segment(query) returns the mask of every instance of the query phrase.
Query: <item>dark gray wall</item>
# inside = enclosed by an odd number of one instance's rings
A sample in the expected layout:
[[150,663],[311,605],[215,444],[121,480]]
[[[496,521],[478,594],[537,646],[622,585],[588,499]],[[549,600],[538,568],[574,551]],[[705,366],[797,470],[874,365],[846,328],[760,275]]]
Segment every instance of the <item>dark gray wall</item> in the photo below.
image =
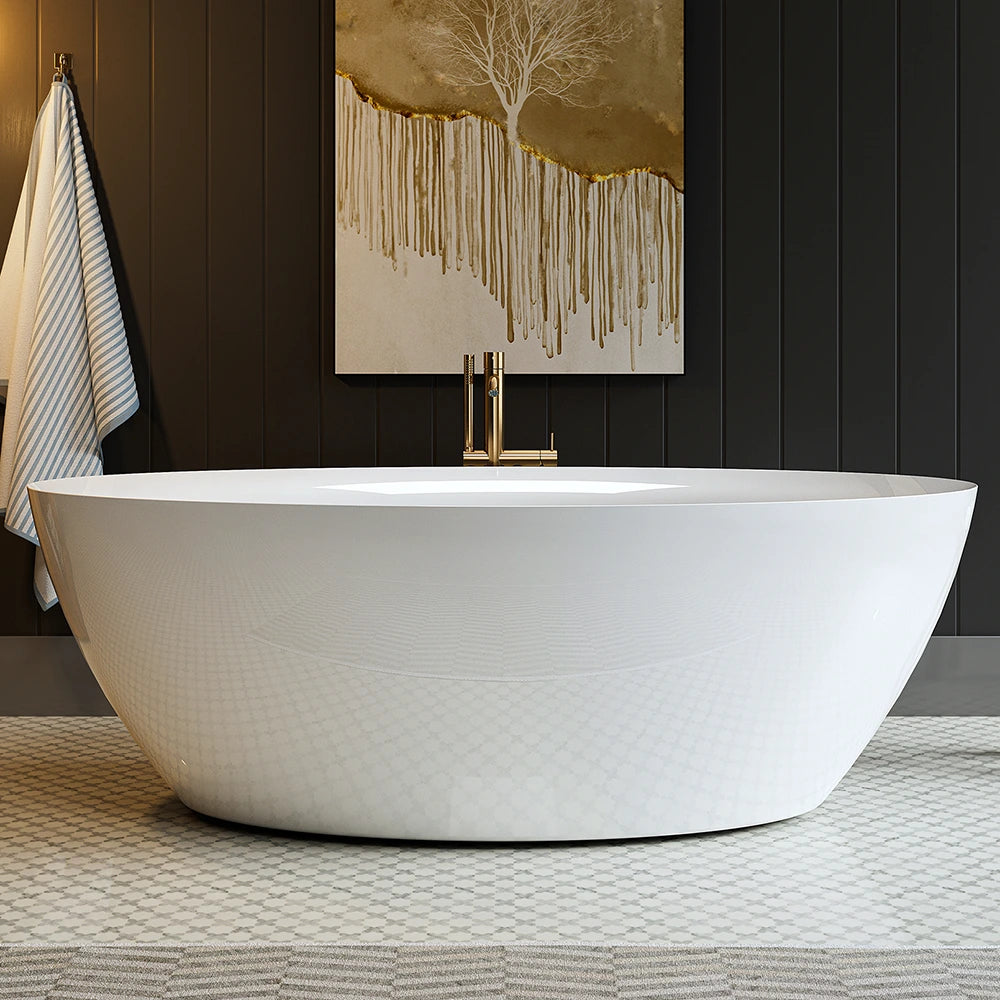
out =
[[[1000,344],[994,330],[1000,257],[1000,147],[994,109],[1000,89],[1000,3],[981,0],[689,0],[686,29],[686,375],[674,377],[509,377],[508,439],[533,442],[553,428],[564,464],[744,466],[894,471],[971,478],[983,487],[961,578],[941,618],[939,634],[1000,633],[1000,587],[991,568],[1000,558],[1000,477],[995,458],[1000,396],[994,387]],[[13,217],[35,111],[48,86],[52,50],[73,51],[81,112],[91,135],[143,407],[107,444],[108,471],[182,468],[456,463],[462,441],[458,377],[335,377],[332,373],[332,0],[0,0],[0,231]],[[31,592],[29,547],[0,531],[0,633],[27,635],[65,631],[61,612],[37,613]]]

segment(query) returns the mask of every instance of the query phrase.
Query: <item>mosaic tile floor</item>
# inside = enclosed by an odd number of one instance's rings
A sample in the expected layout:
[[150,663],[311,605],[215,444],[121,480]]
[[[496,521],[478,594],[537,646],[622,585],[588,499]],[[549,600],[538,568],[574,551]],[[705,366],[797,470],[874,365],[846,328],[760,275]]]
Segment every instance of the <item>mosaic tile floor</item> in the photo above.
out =
[[350,841],[264,832],[211,821],[190,812],[166,788],[116,718],[0,718],[0,942],[37,944],[261,942],[275,943],[430,942],[658,944],[679,947],[973,947],[1000,946],[1000,718],[890,718],[827,803],[806,817],[742,831],[669,839],[560,846],[446,846]]

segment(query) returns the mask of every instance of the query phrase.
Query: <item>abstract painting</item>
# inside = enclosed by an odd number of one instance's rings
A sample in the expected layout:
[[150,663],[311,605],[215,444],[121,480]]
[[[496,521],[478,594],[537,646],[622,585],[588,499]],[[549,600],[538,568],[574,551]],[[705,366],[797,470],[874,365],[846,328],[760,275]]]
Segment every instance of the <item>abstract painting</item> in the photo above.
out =
[[336,369],[338,373],[459,373],[464,353],[505,350],[508,373],[674,373],[683,371],[683,0],[339,0],[336,9]]

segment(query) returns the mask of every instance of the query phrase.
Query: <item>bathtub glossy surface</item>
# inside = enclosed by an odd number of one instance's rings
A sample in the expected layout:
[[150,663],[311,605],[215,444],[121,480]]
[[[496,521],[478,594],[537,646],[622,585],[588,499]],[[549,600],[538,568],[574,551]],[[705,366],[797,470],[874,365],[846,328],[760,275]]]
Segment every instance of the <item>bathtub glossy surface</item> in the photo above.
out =
[[858,474],[656,469],[381,469],[156,473],[35,484],[31,496],[41,543],[67,618],[104,692],[145,752],[184,802],[203,813],[250,824],[332,834],[446,840],[547,840],[634,837],[731,828],[796,816],[820,804],[867,744],[917,663],[949,590],[971,520],[976,487],[948,480]]

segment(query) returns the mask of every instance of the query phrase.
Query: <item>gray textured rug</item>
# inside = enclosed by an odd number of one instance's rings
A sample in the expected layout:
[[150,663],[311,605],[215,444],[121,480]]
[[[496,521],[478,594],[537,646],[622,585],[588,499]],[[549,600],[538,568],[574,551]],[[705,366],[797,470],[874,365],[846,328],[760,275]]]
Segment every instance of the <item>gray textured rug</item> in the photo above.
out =
[[104,946],[84,947],[0,946],[0,998],[7,1000],[293,1000],[587,1000],[771,1000],[846,998],[850,1000],[995,1000],[1000,996],[1000,949],[865,950],[861,949],[677,949],[635,946],[337,946]]
[[647,945],[657,947],[1000,948],[1000,780],[1000,718],[889,718],[855,766],[824,805],[803,817],[746,830],[698,836],[584,844],[489,845],[415,844],[301,836],[218,823],[192,813],[168,790],[117,718],[65,719],[0,719],[0,943],[38,946],[264,944],[290,946],[335,944]]

